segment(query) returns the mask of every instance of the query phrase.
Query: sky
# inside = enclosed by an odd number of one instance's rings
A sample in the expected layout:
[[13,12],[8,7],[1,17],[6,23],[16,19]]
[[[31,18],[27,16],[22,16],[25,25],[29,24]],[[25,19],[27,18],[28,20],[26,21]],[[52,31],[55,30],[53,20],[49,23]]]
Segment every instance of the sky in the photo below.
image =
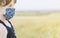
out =
[[33,10],[40,10],[38,11],[43,10],[60,10],[60,0],[17,0],[17,2],[14,7],[16,8],[16,11],[20,11]]

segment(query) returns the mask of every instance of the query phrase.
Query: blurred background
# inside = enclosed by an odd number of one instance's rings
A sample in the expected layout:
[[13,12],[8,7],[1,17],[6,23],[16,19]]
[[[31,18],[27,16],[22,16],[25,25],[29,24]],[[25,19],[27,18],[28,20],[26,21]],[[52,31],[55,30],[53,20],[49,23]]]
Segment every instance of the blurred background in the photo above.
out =
[[60,38],[60,0],[17,0],[17,2],[14,7],[16,10],[15,16],[11,19],[11,21],[14,26],[17,38]]
[[52,11],[56,10],[60,10],[60,1],[58,0],[17,0],[17,3],[15,5],[16,11],[51,11],[54,10]]

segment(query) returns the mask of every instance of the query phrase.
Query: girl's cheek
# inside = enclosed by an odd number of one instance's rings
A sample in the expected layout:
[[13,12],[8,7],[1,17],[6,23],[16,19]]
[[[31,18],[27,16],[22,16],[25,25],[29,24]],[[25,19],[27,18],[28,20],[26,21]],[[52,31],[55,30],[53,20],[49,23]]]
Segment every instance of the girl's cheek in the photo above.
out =
[[12,4],[10,4],[9,7],[12,7]]

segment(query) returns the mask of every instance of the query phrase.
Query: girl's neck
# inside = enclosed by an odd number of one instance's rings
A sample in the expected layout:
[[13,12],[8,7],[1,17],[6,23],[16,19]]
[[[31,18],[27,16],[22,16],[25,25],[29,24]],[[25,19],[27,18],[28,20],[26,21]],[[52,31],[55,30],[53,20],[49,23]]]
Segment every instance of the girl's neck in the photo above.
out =
[[5,19],[5,17],[4,16],[0,14],[0,20],[4,21]]
[[2,15],[5,13],[5,8],[4,7],[0,7],[0,20],[4,21],[5,19],[6,18]]

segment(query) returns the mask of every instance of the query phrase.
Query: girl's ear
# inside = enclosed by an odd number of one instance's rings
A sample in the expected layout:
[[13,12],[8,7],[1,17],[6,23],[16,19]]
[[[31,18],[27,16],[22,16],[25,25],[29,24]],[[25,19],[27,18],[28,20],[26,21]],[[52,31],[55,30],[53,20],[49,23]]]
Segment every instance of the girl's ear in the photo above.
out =
[[6,0],[0,0],[0,4],[1,6],[5,6],[6,2]]
[[6,0],[5,0],[2,2],[2,6],[5,6],[6,2]]

